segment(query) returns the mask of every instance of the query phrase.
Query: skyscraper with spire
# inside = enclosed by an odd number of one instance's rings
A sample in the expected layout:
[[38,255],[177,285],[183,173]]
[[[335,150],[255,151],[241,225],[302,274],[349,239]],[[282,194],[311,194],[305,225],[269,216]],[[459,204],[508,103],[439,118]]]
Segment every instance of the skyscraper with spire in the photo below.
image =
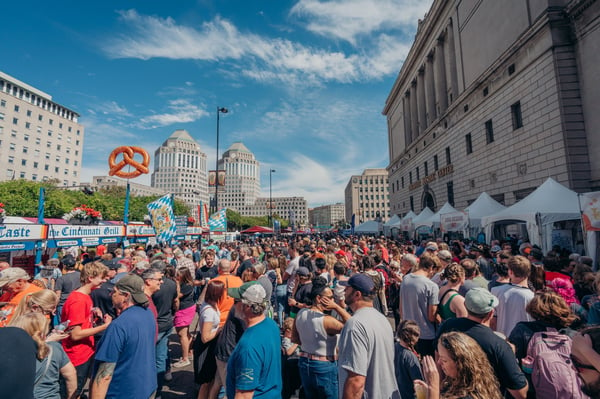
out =
[[198,205],[201,201],[207,205],[209,199],[208,186],[207,157],[199,145],[186,130],[176,130],[171,135],[155,152],[154,165],[154,170],[151,176],[151,185],[171,193],[192,206]]

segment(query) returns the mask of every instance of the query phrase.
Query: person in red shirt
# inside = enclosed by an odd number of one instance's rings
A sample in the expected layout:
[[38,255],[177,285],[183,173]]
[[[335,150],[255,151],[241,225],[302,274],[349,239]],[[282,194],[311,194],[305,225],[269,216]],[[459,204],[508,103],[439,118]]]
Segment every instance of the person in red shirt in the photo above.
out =
[[[87,378],[90,374],[95,347],[94,335],[104,331],[112,321],[112,317],[107,314],[102,316],[101,311],[94,311],[92,300],[90,295],[93,290],[101,286],[106,280],[108,269],[102,262],[91,262],[84,265],[80,277],[82,286],[70,294],[63,307],[61,318],[62,322],[69,320],[67,331],[69,336],[62,341],[63,348],[76,369],[77,373],[77,382],[76,397],[80,397]],[[101,318],[103,323],[95,326],[93,321],[97,318]]]

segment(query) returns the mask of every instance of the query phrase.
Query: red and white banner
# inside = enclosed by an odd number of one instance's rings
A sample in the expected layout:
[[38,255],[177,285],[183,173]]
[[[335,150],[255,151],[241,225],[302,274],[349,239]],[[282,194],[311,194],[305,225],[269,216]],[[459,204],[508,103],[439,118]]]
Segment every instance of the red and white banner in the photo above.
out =
[[468,225],[468,213],[460,211],[461,212],[454,212],[442,214],[440,216],[440,227],[441,231],[447,232],[456,231],[461,231],[465,230]]

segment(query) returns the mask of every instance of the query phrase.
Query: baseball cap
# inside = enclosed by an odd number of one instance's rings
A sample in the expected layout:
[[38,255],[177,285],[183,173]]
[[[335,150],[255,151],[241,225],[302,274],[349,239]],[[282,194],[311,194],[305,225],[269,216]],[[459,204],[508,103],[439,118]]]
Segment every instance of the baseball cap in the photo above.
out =
[[440,250],[437,255],[439,259],[443,260],[448,262],[452,260],[452,254],[447,250]]
[[113,270],[118,270],[120,266],[118,262],[113,259],[109,260],[102,260],[102,262],[108,269]]
[[340,251],[339,249],[336,253],[335,251],[335,255],[346,256],[346,255],[345,251],[344,251],[340,249]]
[[304,277],[309,276],[310,272],[308,268],[303,266],[302,266],[297,269],[296,274],[297,274]]
[[144,282],[142,278],[134,274],[128,274],[120,279],[114,286],[120,291],[130,293],[135,303],[143,305],[148,303],[149,299],[143,290]]
[[251,281],[243,284],[242,286],[228,289],[228,295],[235,299],[240,299],[250,303],[259,304],[265,303],[266,299],[266,292],[264,288],[260,284],[255,281]]
[[425,248],[425,250],[433,251],[437,251],[438,249],[438,247],[436,243],[429,243]]
[[486,289],[481,287],[474,287],[469,290],[465,296],[465,306],[469,312],[478,315],[483,315],[488,313],[495,308],[498,304],[498,299],[493,295]]
[[345,281],[338,281],[339,285],[344,287],[349,286],[356,290],[361,292],[365,294],[371,294],[374,288],[374,283],[372,279],[368,276],[364,274],[359,273],[355,274]]
[[17,267],[10,267],[1,271],[0,272],[0,288],[7,284],[15,282],[20,279],[29,281],[30,277],[24,269]]

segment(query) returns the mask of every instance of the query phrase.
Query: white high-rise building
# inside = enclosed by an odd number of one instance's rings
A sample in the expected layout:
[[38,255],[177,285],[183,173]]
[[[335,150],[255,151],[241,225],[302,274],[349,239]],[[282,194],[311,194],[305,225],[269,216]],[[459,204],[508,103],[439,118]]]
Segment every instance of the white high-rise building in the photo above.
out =
[[[226,207],[239,212],[245,206],[253,205],[260,194],[260,164],[256,159],[253,153],[241,142],[234,142],[224,153],[222,157],[218,162],[219,170],[225,170],[226,176],[225,187],[219,187],[218,202],[218,208]],[[214,188],[212,188],[211,196],[214,196]]]
[[197,205],[201,202],[208,204],[209,197],[208,188],[207,155],[201,151],[200,146],[190,135],[186,130],[177,130],[155,151],[154,168],[151,178],[151,186],[174,194],[190,205]]
[[36,181],[45,181],[56,179],[61,186],[79,186],[80,178],[84,129],[78,122],[79,114],[53,101],[51,96],[8,75],[0,72],[0,169],[0,180],[24,179]]

